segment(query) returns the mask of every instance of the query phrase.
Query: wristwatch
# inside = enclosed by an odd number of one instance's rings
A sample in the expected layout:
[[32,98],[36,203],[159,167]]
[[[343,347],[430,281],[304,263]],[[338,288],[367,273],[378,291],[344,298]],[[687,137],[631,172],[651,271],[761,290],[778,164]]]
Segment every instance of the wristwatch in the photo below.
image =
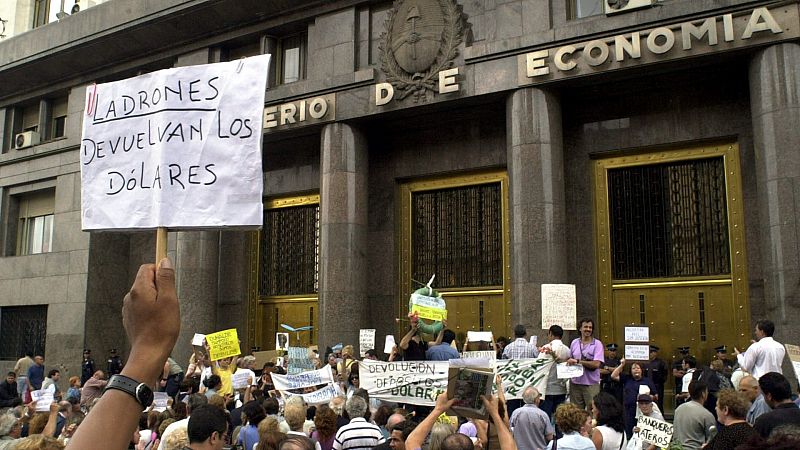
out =
[[129,377],[117,374],[112,376],[106,386],[104,390],[114,389],[122,391],[131,395],[145,408],[149,407],[152,404],[154,396],[151,388],[144,383],[141,383]]

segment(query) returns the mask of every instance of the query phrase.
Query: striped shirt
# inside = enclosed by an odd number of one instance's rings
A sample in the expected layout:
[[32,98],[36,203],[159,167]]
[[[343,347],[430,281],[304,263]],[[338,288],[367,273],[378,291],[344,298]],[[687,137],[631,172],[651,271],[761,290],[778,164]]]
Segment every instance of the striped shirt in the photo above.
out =
[[502,356],[503,359],[511,359],[534,358],[538,357],[538,350],[535,345],[530,344],[525,338],[516,338],[513,342],[507,345],[504,350]]
[[385,442],[385,440],[378,426],[367,422],[364,418],[352,418],[350,423],[340,428],[337,433],[333,445],[333,450],[340,450],[372,449],[374,447]]

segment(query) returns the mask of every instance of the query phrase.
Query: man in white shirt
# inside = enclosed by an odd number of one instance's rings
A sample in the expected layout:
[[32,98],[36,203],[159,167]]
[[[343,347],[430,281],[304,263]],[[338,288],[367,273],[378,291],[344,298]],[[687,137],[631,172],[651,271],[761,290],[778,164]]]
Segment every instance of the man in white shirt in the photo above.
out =
[[746,371],[750,373],[754,378],[759,379],[763,374],[771,372],[783,373],[781,368],[785,353],[785,347],[772,338],[775,329],[774,322],[763,319],[757,322],[755,328],[755,336],[756,340],[743,354],[734,346],[734,353],[740,366]]
[[[566,379],[557,379],[557,365],[555,363],[549,372],[546,393],[544,400],[539,406],[552,419],[554,413],[557,407],[565,401],[567,392]],[[541,350],[542,353],[551,354],[554,358],[556,363],[560,363],[566,361],[570,356],[569,348],[562,342],[563,332],[563,328],[558,325],[552,325],[548,331],[548,337],[549,343],[544,345]]]

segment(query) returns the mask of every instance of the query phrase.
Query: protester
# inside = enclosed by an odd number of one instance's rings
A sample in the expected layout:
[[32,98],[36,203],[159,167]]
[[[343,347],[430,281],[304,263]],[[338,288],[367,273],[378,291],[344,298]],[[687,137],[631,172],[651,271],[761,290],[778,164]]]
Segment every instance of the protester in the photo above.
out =
[[[637,421],[640,416],[644,416],[658,420],[664,421],[664,417],[654,402],[654,398],[649,394],[640,394],[637,398],[637,407],[638,405],[636,416]],[[658,450],[655,445],[648,444],[643,442],[642,445],[642,450]],[[640,430],[636,427],[632,431],[637,432]]]
[[502,359],[511,359],[536,358],[539,353],[538,348],[526,339],[527,333],[526,329],[524,325],[519,324],[514,327],[514,341],[507,345],[505,347],[502,354]]
[[16,378],[16,373],[12,371],[7,374],[5,381],[0,384],[0,408],[13,407],[19,405],[22,401],[17,389],[18,389]]
[[[558,406],[565,401],[567,392],[566,379],[559,379],[557,376],[557,369],[556,364],[553,364],[549,372],[545,396],[540,407],[552,419],[555,411]],[[552,325],[548,330],[548,343],[542,347],[541,352],[552,355],[556,363],[565,362],[570,356],[570,350],[562,343],[563,333],[563,328],[558,325]]]
[[533,386],[529,386],[524,390],[522,395],[525,405],[521,408],[516,409],[511,415],[510,422],[513,436],[518,446],[522,449],[540,449],[545,447],[554,437],[555,432],[547,414],[538,407],[540,400],[540,392]]
[[734,347],[734,353],[740,366],[758,380],[764,373],[775,372],[780,373],[782,364],[785,354],[785,350],[784,346],[772,338],[775,330],[774,322],[762,319],[756,322],[754,333],[755,337],[755,342],[742,354],[738,348]]
[[419,321],[415,321],[410,324],[406,333],[399,342],[399,348],[402,354],[402,360],[406,361],[421,360],[425,360],[425,354],[427,350],[427,343],[419,336]]
[[34,364],[33,353],[31,352],[26,352],[22,358],[18,359],[13,370],[17,377],[18,394],[22,399],[28,388],[28,369]]
[[767,404],[760,390],[758,382],[754,377],[748,375],[742,378],[739,384],[738,391],[744,395],[751,404],[746,415],[746,420],[751,426],[755,424],[756,419],[765,413],[771,411],[771,408]]
[[673,441],[679,442],[683,447],[684,450],[699,450],[710,438],[716,423],[713,415],[705,409],[703,405],[707,398],[708,394],[708,386],[703,380],[694,380],[688,385],[689,393],[691,400],[681,405],[676,409],[673,424],[674,424]]
[[723,426],[704,448],[706,450],[732,450],[740,444],[758,436],[758,433],[747,423],[745,419],[750,403],[747,399],[744,394],[732,390],[726,389],[720,392],[716,406],[718,420]]
[[337,430],[336,422],[337,418],[337,414],[327,405],[324,404],[317,407],[314,418],[315,431],[312,433],[311,438],[320,445],[321,450],[332,450]]
[[42,356],[38,355],[34,357],[34,364],[29,367],[27,374],[29,391],[40,390],[44,381],[44,359]]
[[611,373],[611,379],[622,382],[623,388],[623,396],[624,424],[626,436],[630,438],[632,434],[635,423],[635,418],[637,407],[637,400],[640,393],[644,393],[641,388],[646,388],[648,394],[656,392],[656,387],[652,381],[644,376],[644,368],[642,364],[638,362],[631,363],[630,368],[630,374],[623,374],[622,371],[626,365],[626,361],[624,358],[620,361],[620,365]]
[[376,425],[367,422],[364,417],[368,407],[367,402],[362,397],[354,395],[353,397],[347,400],[345,408],[349,417],[351,417],[349,424],[342,427],[337,431],[332,449],[338,450],[342,450],[364,448],[371,448],[383,443],[385,439]]
[[252,449],[259,441],[258,425],[262,420],[266,418],[266,412],[259,402],[252,400],[243,405],[242,413],[246,418],[246,425],[242,427],[239,433],[237,443],[242,446],[243,449]]
[[172,433],[179,433],[187,429],[189,419],[193,411],[203,405],[209,404],[208,403],[207,397],[201,394],[193,394],[187,397],[186,407],[187,417],[177,421],[168,426],[161,434],[162,438],[158,450],[165,450],[165,442]]
[[81,406],[85,408],[89,408],[94,400],[100,398],[107,383],[104,372],[98,369],[90,379],[86,381],[86,382],[81,390]]
[[406,450],[406,442],[409,436],[414,430],[416,425],[412,422],[408,421],[401,421],[391,426],[390,430],[389,447],[392,450]]
[[280,442],[286,439],[286,434],[280,431],[278,420],[274,417],[267,417],[258,424],[259,442],[255,450],[277,450]]
[[624,423],[622,415],[622,407],[618,401],[610,394],[605,392],[601,392],[592,400],[592,413],[596,422],[592,439],[595,446],[596,450],[617,450],[624,447],[627,441],[625,436]]
[[759,386],[766,402],[773,410],[763,414],[755,421],[754,428],[763,438],[769,438],[774,429],[786,425],[800,425],[800,409],[791,399],[791,387],[788,380],[780,373],[774,372],[770,372],[762,375],[759,379]]
[[51,369],[48,373],[47,377],[43,381],[41,385],[41,389],[47,389],[51,386],[54,386],[55,391],[58,392],[57,383],[60,378],[60,371],[56,369]]
[[600,391],[600,376],[599,369],[604,360],[603,343],[593,337],[594,323],[592,319],[585,318],[580,321],[579,326],[581,337],[573,340],[570,346],[571,357],[567,361],[568,365],[582,364],[585,373],[579,377],[571,378],[570,383],[570,393],[571,401],[581,408],[586,409],[590,407],[592,400]]
[[660,348],[655,345],[650,345],[649,362],[646,366],[645,375],[647,377],[651,380],[656,387],[656,391],[652,393],[656,398],[656,402],[660,410],[663,411],[664,389],[667,377],[667,370],[668,370],[666,362],[659,357]]
[[80,378],[76,376],[71,376],[68,381],[69,385],[67,392],[66,399],[74,398],[80,401],[81,395],[81,385],[82,383]]
[[164,366],[160,383],[160,387],[167,393],[169,397],[175,397],[179,391],[180,384],[184,377],[184,372],[180,365],[170,356]]
[[586,423],[585,409],[579,407],[572,403],[564,403],[559,405],[555,412],[555,422],[563,437],[549,443],[546,449],[551,450],[557,448],[563,450],[596,450],[595,445],[591,439],[585,436],[581,435],[581,430],[585,427]]
[[210,405],[204,405],[197,408],[189,419],[187,431],[188,431],[189,444],[188,448],[191,450],[220,450],[224,447],[228,430],[228,423],[224,411]]
[[444,329],[437,337],[437,341],[441,338],[441,343],[429,347],[426,353],[426,359],[433,361],[446,361],[450,359],[456,359],[460,358],[460,355],[456,349],[451,346],[451,344],[455,339],[455,334],[452,330]]
[[679,355],[673,360],[672,371],[674,382],[675,406],[678,406],[683,402],[679,400],[679,396],[682,392],[683,384],[683,378],[686,373],[683,360],[685,357],[690,356],[690,347],[678,347]]

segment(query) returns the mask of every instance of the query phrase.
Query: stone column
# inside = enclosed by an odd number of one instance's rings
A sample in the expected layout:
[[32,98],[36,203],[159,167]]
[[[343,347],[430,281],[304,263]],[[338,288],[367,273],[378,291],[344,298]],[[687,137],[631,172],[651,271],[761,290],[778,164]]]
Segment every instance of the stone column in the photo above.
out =
[[[190,343],[194,333],[209,333],[217,331],[217,316],[219,237],[219,231],[174,232],[177,237],[177,244],[175,261],[177,293],[180,302],[181,328],[173,356],[182,366],[188,361],[191,351]],[[246,331],[241,327],[245,324],[240,323],[239,334],[246,338]]]
[[[770,46],[758,52],[750,62],[749,78],[759,205],[761,247],[764,277],[765,317],[776,322],[776,338],[783,342],[797,342],[800,338],[800,330],[791,321],[800,314],[800,240],[800,157],[797,152],[800,144],[800,74],[797,70],[800,65],[800,45],[792,42]],[[752,317],[756,320],[762,317]]]
[[366,328],[368,315],[366,247],[368,223],[367,202],[368,151],[366,138],[356,129],[344,123],[334,123],[325,126],[322,131],[321,145],[320,222],[319,343],[321,349],[339,343],[358,345],[359,329]]
[[513,92],[507,102],[507,159],[509,182],[511,253],[511,272],[512,326],[520,323],[526,326],[530,334],[541,334],[541,283],[568,283],[565,225],[565,196],[561,113],[559,99],[550,92],[536,88],[524,88]]

